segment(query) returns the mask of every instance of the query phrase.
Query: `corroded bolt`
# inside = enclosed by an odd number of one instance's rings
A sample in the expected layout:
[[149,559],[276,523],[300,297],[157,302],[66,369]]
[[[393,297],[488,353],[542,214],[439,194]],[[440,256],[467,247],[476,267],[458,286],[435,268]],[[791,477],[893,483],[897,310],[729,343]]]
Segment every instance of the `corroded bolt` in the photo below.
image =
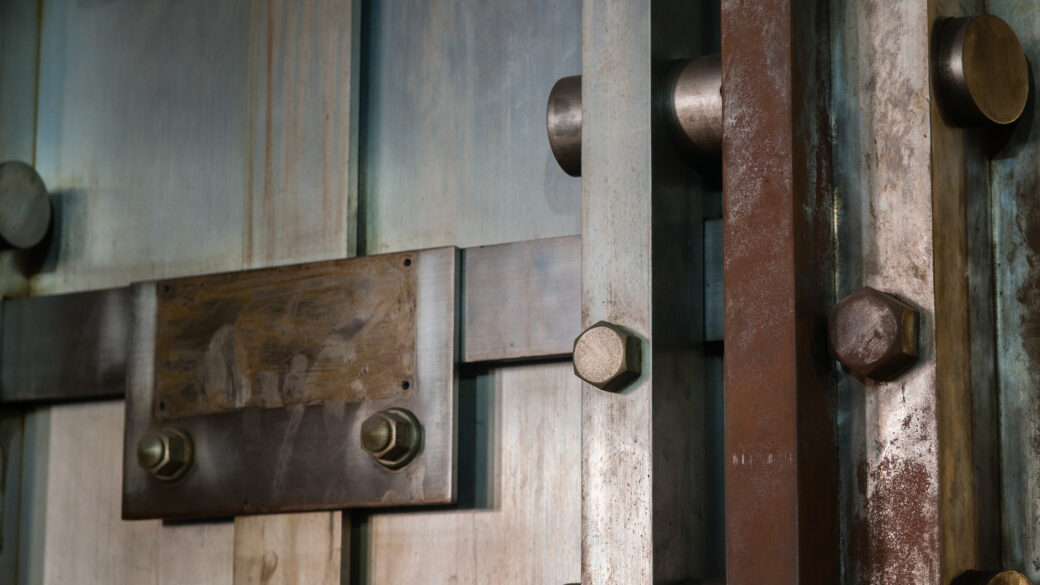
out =
[[192,465],[193,459],[193,447],[190,437],[183,432],[175,429],[164,429],[147,433],[137,444],[137,458],[140,467],[155,477],[163,481],[170,482],[176,481],[185,475]]
[[641,374],[641,343],[638,337],[611,323],[600,321],[582,332],[575,341],[573,351],[573,365],[575,374],[584,381],[601,389],[613,392],[619,391]]
[[1001,571],[976,571],[968,571],[953,581],[953,585],[1031,585],[1029,579],[1024,575],[1016,571],[1009,570]]
[[864,377],[879,380],[889,380],[904,372],[916,362],[918,355],[918,315],[912,307],[889,295],[872,288],[866,287],[850,295],[840,302],[832,313],[829,325],[830,346],[835,357],[847,368]]
[[409,411],[401,408],[394,408],[375,413],[362,423],[360,440],[363,449],[371,454],[379,464],[388,469],[400,469],[409,463],[420,450],[422,442],[422,427],[415,415]]

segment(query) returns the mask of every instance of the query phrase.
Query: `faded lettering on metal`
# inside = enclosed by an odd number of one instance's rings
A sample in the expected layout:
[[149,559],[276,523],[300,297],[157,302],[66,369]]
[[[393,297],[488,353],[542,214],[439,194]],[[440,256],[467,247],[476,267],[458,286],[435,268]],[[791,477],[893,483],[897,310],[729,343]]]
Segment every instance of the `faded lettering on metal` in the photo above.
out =
[[155,416],[166,419],[255,408],[274,408],[293,405],[403,398],[412,392],[415,362],[417,254],[403,253],[164,281],[159,283],[156,339]]

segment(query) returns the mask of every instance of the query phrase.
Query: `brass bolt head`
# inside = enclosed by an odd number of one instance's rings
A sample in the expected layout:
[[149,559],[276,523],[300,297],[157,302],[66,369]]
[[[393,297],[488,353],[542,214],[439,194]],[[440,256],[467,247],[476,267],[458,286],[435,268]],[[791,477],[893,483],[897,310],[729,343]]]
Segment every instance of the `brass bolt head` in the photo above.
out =
[[641,371],[641,343],[639,338],[616,325],[601,320],[581,333],[575,341],[573,351],[573,364],[575,375],[591,385],[607,391],[618,392],[639,376]]
[[974,570],[966,572],[953,581],[953,585],[1031,585],[1029,579],[1024,575],[1016,571],[1011,570],[999,571],[979,571]]
[[137,458],[140,467],[158,479],[168,482],[176,481],[185,475],[192,465],[193,459],[193,447],[190,437],[184,432],[174,429],[162,429],[162,430],[150,432],[140,439],[137,448]]
[[409,463],[420,452],[422,441],[422,426],[413,413],[403,408],[393,408],[375,413],[362,423],[360,440],[362,448],[371,454],[380,465],[391,470],[400,469]]
[[904,372],[916,363],[918,355],[918,314],[913,308],[892,296],[867,286],[848,296],[835,307],[829,322],[829,340],[832,353],[846,368],[863,377],[881,381],[891,380]]

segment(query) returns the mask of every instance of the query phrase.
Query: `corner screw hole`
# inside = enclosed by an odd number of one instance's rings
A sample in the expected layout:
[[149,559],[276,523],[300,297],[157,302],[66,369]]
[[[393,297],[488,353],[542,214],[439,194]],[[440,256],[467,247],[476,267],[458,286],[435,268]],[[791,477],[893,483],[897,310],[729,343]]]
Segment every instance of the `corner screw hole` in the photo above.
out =
[[410,387],[410,382],[406,380],[401,383],[401,388],[405,390],[408,390]]
[[159,409],[161,410],[165,410],[165,402],[161,401],[159,404]]
[[405,258],[403,262],[404,266],[407,267],[411,266],[412,264],[412,260],[409,258]]

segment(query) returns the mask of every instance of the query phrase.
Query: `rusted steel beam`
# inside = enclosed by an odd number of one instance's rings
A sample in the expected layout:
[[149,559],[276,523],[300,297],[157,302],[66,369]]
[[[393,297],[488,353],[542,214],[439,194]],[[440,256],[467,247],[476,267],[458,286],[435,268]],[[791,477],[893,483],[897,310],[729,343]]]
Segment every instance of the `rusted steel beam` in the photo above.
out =
[[834,382],[826,350],[826,311],[833,303],[832,191],[830,178],[828,20],[826,4],[773,0],[754,3],[723,0],[721,13],[724,131],[723,147],[725,332],[726,581],[728,585],[839,583],[837,457],[833,418]]

